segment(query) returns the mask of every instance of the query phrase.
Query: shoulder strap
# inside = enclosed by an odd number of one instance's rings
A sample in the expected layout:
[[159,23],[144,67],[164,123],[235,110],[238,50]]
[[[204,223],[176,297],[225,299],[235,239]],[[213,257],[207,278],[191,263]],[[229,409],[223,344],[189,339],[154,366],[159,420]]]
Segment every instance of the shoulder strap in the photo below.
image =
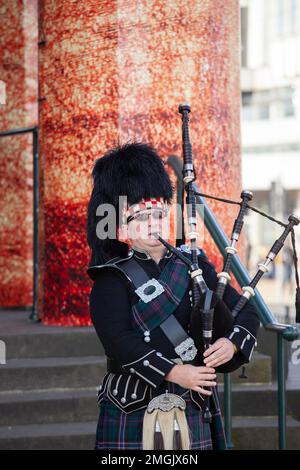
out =
[[[160,327],[168,339],[172,344],[177,355],[179,355],[182,361],[188,362],[193,360],[196,356],[197,351],[193,339],[189,337],[185,330],[175,316],[171,313],[166,319],[161,318]],[[157,282],[155,279],[150,280],[149,276],[134,258],[131,258],[121,265],[131,279],[136,288],[140,288],[143,289],[143,286],[147,286],[151,281]],[[154,310],[152,314],[156,314]]]
[[129,258],[131,259],[124,260],[126,261],[122,264],[122,270],[124,270],[127,275],[131,280],[135,287],[136,288],[137,288],[146,283],[150,280],[150,279],[146,272],[133,257]]

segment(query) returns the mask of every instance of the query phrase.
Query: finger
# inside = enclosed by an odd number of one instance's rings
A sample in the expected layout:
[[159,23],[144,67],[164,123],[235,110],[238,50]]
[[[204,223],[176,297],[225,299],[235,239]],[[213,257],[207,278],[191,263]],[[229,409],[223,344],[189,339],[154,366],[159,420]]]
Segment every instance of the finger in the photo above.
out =
[[209,348],[206,352],[208,353],[204,356],[207,357],[208,357],[212,355],[212,354],[216,354],[223,350],[224,350],[224,345],[220,345],[219,347],[213,350],[209,350]]
[[199,371],[197,375],[200,377],[216,377],[216,372],[213,373],[213,374],[210,372],[208,372],[205,370],[202,372]]
[[204,359],[203,363],[204,362],[205,364],[212,363],[210,362],[224,355],[225,353],[226,352],[222,349],[223,350],[217,350],[219,351],[215,352],[211,355],[205,359]]
[[199,386],[205,387],[204,386],[210,387],[215,386],[218,384],[214,381],[209,381],[203,380],[199,383]]
[[201,377],[204,380],[212,380],[216,379],[216,374],[205,374],[205,376],[202,372]]
[[200,393],[204,395],[208,395],[208,396],[212,395],[212,391],[204,389],[199,386],[196,386],[191,389],[193,390]]
[[219,362],[225,360],[223,359],[228,360],[228,358],[227,354],[222,354],[222,355],[217,357],[210,362],[209,365],[211,366],[213,365],[214,367],[218,367]]
[[227,355],[222,355],[222,356],[212,361],[209,365],[212,366],[217,367],[217,366],[222,364],[228,361],[229,360]]
[[213,369],[214,371],[214,373],[216,373],[214,368],[210,368],[206,363],[204,366],[204,372],[205,370],[209,370]]
[[217,367],[229,361],[231,359],[227,356],[223,356],[225,357],[219,359],[217,364],[215,366]]
[[229,361],[229,360],[226,356],[226,358],[219,360],[220,361],[216,364],[214,365],[217,367],[218,367],[225,363]]
[[197,366],[198,372],[203,373],[215,373],[215,369],[214,368],[206,367],[208,366],[202,367],[204,366],[199,366],[198,368]]
[[203,355],[206,356],[210,355],[211,353],[215,351],[221,347],[222,347],[222,344],[218,343],[215,343],[212,345],[206,350],[205,351]]

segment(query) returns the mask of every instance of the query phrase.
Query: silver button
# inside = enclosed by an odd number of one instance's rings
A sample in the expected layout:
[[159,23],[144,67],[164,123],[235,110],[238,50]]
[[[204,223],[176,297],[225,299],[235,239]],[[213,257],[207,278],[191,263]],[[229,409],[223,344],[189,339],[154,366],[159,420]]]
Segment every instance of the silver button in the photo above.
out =
[[250,334],[248,334],[246,338],[248,340],[250,340]]
[[130,368],[129,372],[130,370],[130,373],[135,373],[135,369],[134,368]]
[[118,390],[116,389],[113,390],[113,394],[115,397],[118,393]]
[[150,342],[150,337],[149,336],[145,336],[144,339],[145,342]]
[[238,332],[241,330],[237,327],[234,327],[234,332]]
[[160,352],[156,352],[156,354],[158,357],[162,357],[162,353]]
[[150,364],[148,360],[144,360],[146,361],[143,361],[143,365],[145,366],[149,366],[149,364]]
[[132,399],[136,399],[137,397],[137,396],[134,392],[131,396]]
[[122,404],[126,403],[126,398],[124,397],[121,398],[121,403],[124,403]]
[[150,336],[150,332],[147,330],[145,331],[144,332],[144,336]]

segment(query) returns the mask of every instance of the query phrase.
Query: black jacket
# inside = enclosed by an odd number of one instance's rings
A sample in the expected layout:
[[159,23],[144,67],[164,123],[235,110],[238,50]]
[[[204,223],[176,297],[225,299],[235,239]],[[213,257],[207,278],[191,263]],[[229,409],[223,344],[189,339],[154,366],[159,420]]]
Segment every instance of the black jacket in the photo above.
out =
[[[173,346],[160,328],[154,328],[151,332],[151,341],[146,343],[142,335],[133,330],[131,322],[131,305],[136,302],[136,294],[129,287],[125,277],[118,269],[90,267],[87,272],[94,281],[90,296],[90,313],[95,328],[107,356],[118,362],[123,367],[125,380],[120,379],[117,388],[115,388],[118,379],[117,374],[110,378],[106,376],[103,381],[102,394],[106,391],[110,381],[110,394],[116,404],[123,408],[129,404],[128,396],[124,396],[124,387],[128,394],[133,396],[135,380],[128,380],[129,376],[133,376],[142,384],[147,384],[151,388],[166,389],[165,377],[175,364],[172,360],[176,355]],[[236,369],[244,363],[249,362],[256,343],[256,336],[259,325],[259,320],[255,308],[249,302],[239,313],[231,330],[225,334],[237,347],[239,351],[234,356],[231,361],[216,369],[219,372],[228,372]],[[158,278],[162,269],[173,255],[168,251],[158,264],[145,253],[134,250],[133,255],[150,277]],[[189,288],[175,311],[174,315],[186,331],[190,320],[191,306]],[[203,276],[209,288],[215,290],[218,281],[215,268],[201,253],[198,257],[199,265],[203,272]],[[241,296],[233,287],[227,286],[223,300],[231,310]],[[123,390],[119,393],[120,383],[124,380]],[[121,398],[125,399],[125,403],[121,404]],[[119,392],[113,394],[113,390]]]

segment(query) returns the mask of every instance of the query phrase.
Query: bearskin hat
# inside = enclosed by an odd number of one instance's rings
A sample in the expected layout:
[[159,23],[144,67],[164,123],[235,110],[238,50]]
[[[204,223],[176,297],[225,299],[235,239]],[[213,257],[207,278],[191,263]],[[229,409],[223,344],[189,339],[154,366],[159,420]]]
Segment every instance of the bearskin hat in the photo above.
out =
[[158,154],[149,144],[138,142],[133,142],[115,147],[96,160],[92,171],[93,187],[88,207],[87,222],[87,240],[92,252],[91,264],[101,264],[117,256],[126,256],[128,251],[128,245],[115,239],[107,238],[103,241],[97,237],[96,227],[101,218],[95,214],[100,204],[112,204],[116,210],[116,226],[119,227],[119,196],[126,196],[128,205],[136,204],[144,198],[163,198],[165,202],[170,203],[173,195],[173,190],[170,179]]

